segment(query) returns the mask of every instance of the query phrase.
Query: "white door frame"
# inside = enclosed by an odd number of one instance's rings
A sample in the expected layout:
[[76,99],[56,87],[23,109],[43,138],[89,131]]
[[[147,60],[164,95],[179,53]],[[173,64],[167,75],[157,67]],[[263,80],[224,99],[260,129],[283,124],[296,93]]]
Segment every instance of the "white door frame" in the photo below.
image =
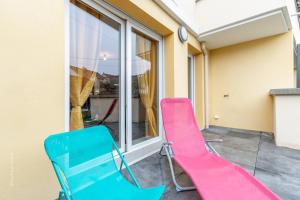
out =
[[127,87],[126,88],[126,110],[127,108],[126,117],[126,126],[127,130],[126,145],[127,151],[131,151],[135,149],[139,149],[145,146],[158,142],[162,140],[162,127],[161,112],[158,105],[158,114],[157,112],[158,120],[158,136],[153,138],[134,145],[132,143],[132,93],[131,95],[132,87],[131,89],[132,81],[131,75],[132,69],[132,65],[131,61],[132,49],[131,45],[132,39],[131,34],[132,36],[132,30],[134,29],[146,35],[152,39],[158,42],[158,46],[157,57],[158,57],[157,64],[158,71],[157,76],[157,86],[158,84],[157,91],[158,97],[157,101],[159,106],[163,94],[161,90],[163,82],[162,75],[162,56],[163,58],[162,51],[162,45],[163,41],[161,36],[158,35],[152,31],[137,23],[130,20],[128,20],[126,24],[126,71],[127,69],[126,76],[127,80],[126,83]]
[[188,63],[188,69],[189,67],[188,71],[191,73],[188,73],[188,79],[189,83],[188,84],[189,88],[188,88],[190,96],[188,97],[190,98],[194,108],[195,108],[195,56],[190,54],[188,55],[188,59],[191,59],[191,65],[190,67]]

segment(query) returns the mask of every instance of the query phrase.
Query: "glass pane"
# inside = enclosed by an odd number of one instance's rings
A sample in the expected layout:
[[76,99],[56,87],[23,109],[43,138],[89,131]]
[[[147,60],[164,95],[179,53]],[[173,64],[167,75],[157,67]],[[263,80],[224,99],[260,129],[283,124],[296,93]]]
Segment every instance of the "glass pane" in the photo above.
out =
[[72,0],[70,7],[70,93],[71,101],[70,126],[72,130],[103,124],[109,128],[115,140],[119,143],[120,136],[119,127],[120,112],[119,111],[120,97],[119,93],[120,73],[120,24],[107,17],[78,1]]
[[193,95],[192,92],[192,61],[191,57],[188,57],[188,97],[191,101],[193,97],[191,96]]
[[132,33],[132,73],[131,71],[132,79],[132,143],[135,144],[157,136],[158,136],[157,107],[157,42],[151,39],[145,35],[134,30]]

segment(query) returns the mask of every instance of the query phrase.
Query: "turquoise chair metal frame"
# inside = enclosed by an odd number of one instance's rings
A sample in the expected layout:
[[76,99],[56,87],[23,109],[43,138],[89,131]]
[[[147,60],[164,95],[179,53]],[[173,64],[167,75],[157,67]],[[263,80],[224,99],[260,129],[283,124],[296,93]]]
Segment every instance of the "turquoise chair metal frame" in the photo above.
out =
[[[63,196],[67,200],[85,200],[116,199],[133,200],[137,199],[154,200],[160,199],[166,186],[161,186],[150,188],[141,188],[138,182],[108,130],[105,126],[100,125],[93,127],[52,135],[47,138],[44,143],[45,149],[52,164],[62,189],[59,193],[59,200],[63,200]],[[114,148],[121,160],[120,168],[118,168],[113,155]],[[128,181],[121,172],[124,165],[133,182]]]

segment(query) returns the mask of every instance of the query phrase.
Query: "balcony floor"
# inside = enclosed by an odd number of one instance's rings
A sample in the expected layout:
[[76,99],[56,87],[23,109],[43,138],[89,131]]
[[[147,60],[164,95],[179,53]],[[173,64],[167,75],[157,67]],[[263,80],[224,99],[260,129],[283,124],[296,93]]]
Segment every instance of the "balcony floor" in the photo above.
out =
[[[212,144],[215,148],[224,158],[237,164],[244,168],[252,174],[263,183],[285,200],[296,200],[300,199],[300,151],[281,147],[276,147],[272,136],[264,133],[258,133],[247,131],[242,132],[234,130],[214,127],[203,132],[206,139],[222,138],[224,142]],[[158,153],[157,153],[135,164],[131,167],[142,187],[148,187],[163,184],[167,185],[167,188],[164,194],[163,199],[181,200],[188,199],[188,200],[201,199],[196,191],[184,192],[177,193],[171,180],[169,166],[166,157],[160,157]],[[176,175],[179,183],[183,185],[193,185],[189,179],[178,166],[175,166]]]

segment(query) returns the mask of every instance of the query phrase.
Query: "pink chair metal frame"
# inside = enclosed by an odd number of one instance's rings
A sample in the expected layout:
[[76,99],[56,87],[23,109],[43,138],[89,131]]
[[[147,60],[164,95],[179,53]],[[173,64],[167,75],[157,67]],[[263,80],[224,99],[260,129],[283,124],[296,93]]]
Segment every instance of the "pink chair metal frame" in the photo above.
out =
[[[178,192],[182,192],[187,191],[196,190],[196,187],[192,186],[182,186],[178,183],[176,179],[175,172],[173,165],[172,159],[174,155],[174,153],[172,150],[172,142],[164,142],[162,146],[159,153],[162,156],[167,156],[168,161],[171,173],[172,180],[176,188],[177,193]],[[212,140],[206,140],[206,146],[208,149],[210,151],[216,154],[216,155],[220,155],[219,154],[209,143],[214,142],[223,142],[223,140],[221,139],[216,139]],[[164,150],[166,154],[162,154],[163,150]]]

